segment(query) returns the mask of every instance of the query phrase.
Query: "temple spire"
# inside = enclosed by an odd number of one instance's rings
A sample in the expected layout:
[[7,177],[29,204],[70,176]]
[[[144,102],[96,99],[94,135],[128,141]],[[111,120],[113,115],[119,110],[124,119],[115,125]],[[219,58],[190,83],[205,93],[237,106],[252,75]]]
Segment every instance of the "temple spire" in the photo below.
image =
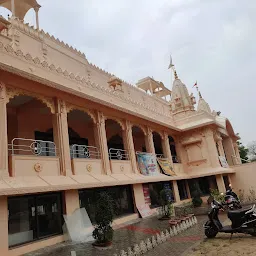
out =
[[174,79],[172,88],[171,103],[171,108],[173,115],[174,115],[178,118],[180,117],[184,117],[185,115],[189,115],[191,111],[194,111],[195,97],[191,93],[190,96],[187,88],[178,77],[177,72],[174,65],[171,60],[169,67],[170,69],[171,67],[173,74],[174,72]]
[[211,113],[211,110],[209,105],[204,99],[201,94],[201,93],[198,88],[197,83],[196,84],[196,88],[198,92],[199,98],[198,106],[197,107],[197,111],[201,111],[209,113]]

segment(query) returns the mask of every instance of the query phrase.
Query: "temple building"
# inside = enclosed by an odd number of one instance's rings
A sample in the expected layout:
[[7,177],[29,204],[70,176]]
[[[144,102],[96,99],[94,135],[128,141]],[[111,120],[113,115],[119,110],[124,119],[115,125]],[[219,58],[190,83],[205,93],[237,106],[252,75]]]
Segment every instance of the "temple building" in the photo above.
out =
[[[63,214],[69,215],[79,208],[84,206],[93,224],[95,218],[94,210],[97,194],[104,190],[109,192],[115,200],[115,215],[114,226],[140,217],[139,207],[147,204],[152,208],[159,207],[159,193],[165,187],[171,188],[175,205],[191,202],[191,184],[197,182],[204,195],[209,195],[209,188],[215,188],[224,192],[241,163],[237,142],[239,138],[228,119],[213,111],[199,91],[199,101],[195,109],[196,100],[172,66],[175,75],[171,91],[163,83],[149,77],[139,80],[136,85],[132,85],[90,63],[85,55],[39,28],[39,5],[36,0],[0,0],[0,5],[10,10],[13,14],[7,19],[0,16],[0,196],[0,255],[16,256],[63,241]],[[31,8],[35,9],[36,27],[23,23],[24,17]],[[170,169],[161,168],[161,161],[170,164]],[[153,159],[149,169],[147,165],[148,159]]]

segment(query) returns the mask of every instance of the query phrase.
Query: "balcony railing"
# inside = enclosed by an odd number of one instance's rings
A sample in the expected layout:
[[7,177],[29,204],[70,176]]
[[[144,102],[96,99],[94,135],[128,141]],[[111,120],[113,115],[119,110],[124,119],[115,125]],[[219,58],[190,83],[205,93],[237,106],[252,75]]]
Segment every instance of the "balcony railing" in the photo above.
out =
[[111,148],[109,150],[109,158],[112,160],[129,160],[129,156],[126,150]]
[[74,144],[73,144],[70,149],[71,151],[71,157],[74,158],[79,158],[96,159],[100,159],[100,153],[97,147],[84,145]]
[[11,143],[12,144],[8,144],[8,150],[11,155],[26,155],[45,156],[56,156],[56,147],[54,142],[48,141],[38,140],[19,138],[14,138]]

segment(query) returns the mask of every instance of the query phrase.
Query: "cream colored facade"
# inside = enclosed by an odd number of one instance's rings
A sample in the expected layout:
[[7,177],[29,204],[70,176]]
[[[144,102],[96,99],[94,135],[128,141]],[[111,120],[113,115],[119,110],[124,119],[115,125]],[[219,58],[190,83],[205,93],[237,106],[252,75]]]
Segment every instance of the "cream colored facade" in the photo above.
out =
[[[215,177],[215,182],[220,191],[225,191],[223,175],[235,180],[235,166],[241,164],[240,158],[236,142],[238,138],[227,118],[219,116],[200,95],[197,109],[195,109],[195,97],[189,94],[187,89],[175,72],[175,78],[171,92],[162,84],[148,77],[139,81],[135,87],[97,67],[89,62],[84,54],[45,32],[26,25],[22,20],[29,9],[34,8],[37,15],[37,27],[39,27],[38,11],[40,7],[35,0],[28,1],[25,6],[14,1],[0,1],[0,4],[11,10],[15,14],[8,20],[0,17],[0,173],[0,226],[1,234],[0,249],[1,255],[19,255],[52,244],[63,241],[63,235],[51,236],[44,240],[40,239],[9,248],[8,235],[8,200],[15,196],[32,195],[57,191],[61,191],[63,213],[70,214],[82,205],[79,199],[79,191],[83,189],[129,185],[132,191],[133,213],[115,219],[115,225],[139,216],[135,207],[147,203],[143,191],[143,184],[165,182],[172,184],[176,205],[190,200],[189,180],[202,177]],[[170,159],[176,175],[171,177],[161,173],[155,176],[146,176],[141,174],[137,162],[136,153],[142,151]],[[182,179],[185,183],[186,199],[181,200],[179,186]],[[226,157],[229,167],[224,169],[220,164],[219,156]],[[81,149],[88,156],[79,158]],[[163,98],[171,94],[170,102]],[[42,137],[50,139],[37,139]]]

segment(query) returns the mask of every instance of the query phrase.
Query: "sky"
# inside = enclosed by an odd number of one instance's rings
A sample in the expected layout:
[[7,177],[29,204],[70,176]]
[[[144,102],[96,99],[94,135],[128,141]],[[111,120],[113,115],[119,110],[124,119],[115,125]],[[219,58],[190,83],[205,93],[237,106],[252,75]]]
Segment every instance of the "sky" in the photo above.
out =
[[[134,85],[139,79],[149,76],[164,83],[166,87],[171,88],[173,76],[168,68],[171,53],[179,78],[187,85],[190,92],[197,93],[193,86],[196,80],[203,97],[209,104],[212,110],[221,111],[221,115],[228,117],[234,128],[235,132],[239,133],[245,145],[256,140],[256,79],[255,61],[256,57],[256,0],[250,0],[145,0],[78,0],[74,1],[66,0],[37,0],[41,7],[39,14],[40,28],[78,49],[84,52],[90,62]],[[31,9],[25,17],[25,21],[35,25],[35,14]],[[0,7],[0,15],[6,16],[8,12]]]

